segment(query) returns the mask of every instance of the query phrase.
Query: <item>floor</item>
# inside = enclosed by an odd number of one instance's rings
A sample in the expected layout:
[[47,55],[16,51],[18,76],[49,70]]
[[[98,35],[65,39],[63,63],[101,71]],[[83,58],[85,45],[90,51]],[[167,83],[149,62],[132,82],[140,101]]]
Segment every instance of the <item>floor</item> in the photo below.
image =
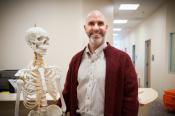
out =
[[175,116],[175,112],[169,112],[165,109],[163,105],[160,101],[161,100],[157,100],[151,103],[146,106],[141,106],[139,111],[139,115],[137,116]]

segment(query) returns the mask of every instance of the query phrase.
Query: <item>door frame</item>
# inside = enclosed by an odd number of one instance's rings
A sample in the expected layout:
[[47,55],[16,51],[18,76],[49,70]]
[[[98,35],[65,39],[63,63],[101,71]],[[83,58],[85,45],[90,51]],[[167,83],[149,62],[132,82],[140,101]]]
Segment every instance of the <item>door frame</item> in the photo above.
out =
[[144,75],[144,87],[150,87],[151,85],[151,39],[149,39],[145,41],[145,59],[144,63],[145,61],[144,66],[144,72],[145,70]]

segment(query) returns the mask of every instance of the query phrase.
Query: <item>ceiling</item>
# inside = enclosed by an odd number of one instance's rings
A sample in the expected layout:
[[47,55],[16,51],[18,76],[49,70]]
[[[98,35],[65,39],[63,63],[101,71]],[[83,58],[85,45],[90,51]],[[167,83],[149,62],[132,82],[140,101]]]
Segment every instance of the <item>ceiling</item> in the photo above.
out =
[[[117,19],[126,19],[129,21],[125,24],[114,24],[114,28],[122,28],[122,31],[118,32],[114,32],[119,34],[122,36],[123,36],[130,32],[133,28],[139,24],[146,18],[156,11],[156,9],[157,9],[163,4],[165,0],[113,0],[114,2],[114,17],[115,21]],[[120,4],[126,4],[124,3],[129,4],[140,4],[139,8],[137,10],[133,11],[122,11],[118,10]]]

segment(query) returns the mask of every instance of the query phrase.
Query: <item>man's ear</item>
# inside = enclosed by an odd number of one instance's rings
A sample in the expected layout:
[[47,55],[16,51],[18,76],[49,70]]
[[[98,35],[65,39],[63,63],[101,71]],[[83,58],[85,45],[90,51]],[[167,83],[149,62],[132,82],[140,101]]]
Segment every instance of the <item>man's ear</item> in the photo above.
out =
[[86,30],[85,24],[84,26],[84,30]]
[[106,29],[108,29],[108,25],[106,25]]

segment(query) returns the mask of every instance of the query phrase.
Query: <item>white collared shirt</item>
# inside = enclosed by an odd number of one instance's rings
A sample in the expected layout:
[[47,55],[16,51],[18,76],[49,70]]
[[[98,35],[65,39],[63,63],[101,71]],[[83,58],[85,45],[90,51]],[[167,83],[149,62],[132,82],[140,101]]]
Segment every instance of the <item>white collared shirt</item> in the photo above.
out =
[[93,54],[89,51],[88,47],[86,47],[79,69],[78,74],[78,84],[77,91],[78,105],[79,109],[76,111],[78,112],[82,115],[80,116],[104,116],[104,103],[105,87],[105,83],[106,65],[106,60],[103,51],[103,49],[108,45],[105,43],[98,48],[97,48]]

